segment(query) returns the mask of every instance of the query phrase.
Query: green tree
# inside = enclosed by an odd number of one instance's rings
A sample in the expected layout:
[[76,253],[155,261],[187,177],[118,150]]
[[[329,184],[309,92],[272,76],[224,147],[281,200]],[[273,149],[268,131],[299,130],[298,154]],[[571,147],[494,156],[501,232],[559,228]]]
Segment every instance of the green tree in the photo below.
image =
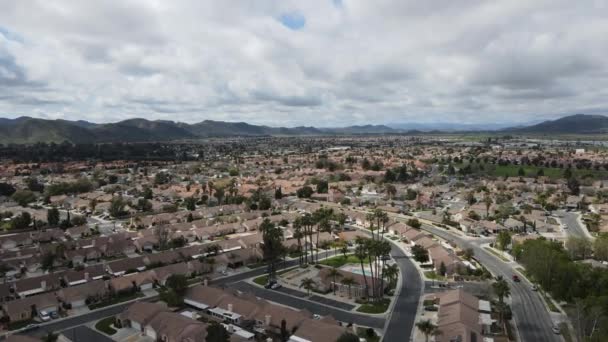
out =
[[196,199],[193,197],[189,197],[185,199],[184,202],[186,209],[190,211],[194,211],[196,208]]
[[411,249],[414,258],[417,262],[422,263],[428,262],[429,259],[428,252],[425,248],[419,245],[414,245]]
[[284,252],[284,247],[282,243],[283,235],[281,228],[277,227],[267,217],[260,226],[260,229],[262,233],[263,242],[262,249],[264,259],[268,265],[268,280],[274,280],[276,276],[276,264]]
[[418,219],[414,218],[412,218],[407,221],[407,223],[408,225],[416,229],[420,229],[421,225],[421,224]]
[[359,342],[360,340],[358,336],[348,332],[344,332],[336,341],[337,342]]
[[305,278],[301,280],[300,287],[303,288],[307,290],[307,294],[310,296],[310,291],[316,287],[316,284],[312,278]]
[[121,195],[117,197],[113,197],[111,200],[110,205],[108,210],[111,216],[116,217],[114,218],[124,215],[124,211],[126,203],[124,201]]
[[593,244],[593,249],[595,258],[602,261],[608,261],[608,236],[604,235],[600,235],[602,236],[597,237]]
[[445,263],[442,261],[440,264],[439,269],[439,273],[441,276],[445,276],[447,272],[447,269]]
[[297,190],[297,197],[300,198],[309,198],[312,196],[313,192],[312,188],[309,186],[305,186]]
[[569,253],[571,258],[574,260],[581,260],[586,259],[591,256],[593,250],[591,241],[587,238],[583,237],[570,236],[567,240],[565,246]]
[[492,284],[492,288],[499,301],[499,303],[504,303],[504,298],[509,297],[510,295],[510,289],[509,285],[505,279],[501,276],[498,276]]
[[173,274],[167,278],[166,282],[166,286],[180,296],[186,295],[185,294],[188,288],[188,280],[186,276],[185,275],[177,274]]
[[351,298],[352,298],[352,296],[351,289],[354,284],[356,284],[356,281],[351,277],[344,277],[341,281],[342,284],[348,287],[348,297]]
[[24,207],[33,202],[37,199],[35,195],[32,191],[28,190],[18,190],[10,197],[21,206]]
[[332,286],[334,295],[336,294],[336,289],[337,279],[338,277],[342,277],[342,274],[334,267],[332,267],[329,272],[328,274],[333,280]]
[[504,251],[508,246],[511,242],[511,234],[507,231],[504,230],[500,231],[496,238],[497,243],[499,248]]
[[441,333],[437,326],[434,324],[429,320],[425,320],[416,323],[416,327],[422,332],[425,337],[425,341],[428,342],[429,338],[429,336],[436,336],[441,334]]
[[211,321],[208,325],[207,330],[207,335],[205,338],[205,342],[230,342],[230,336],[229,332],[225,329],[223,325],[215,321]]

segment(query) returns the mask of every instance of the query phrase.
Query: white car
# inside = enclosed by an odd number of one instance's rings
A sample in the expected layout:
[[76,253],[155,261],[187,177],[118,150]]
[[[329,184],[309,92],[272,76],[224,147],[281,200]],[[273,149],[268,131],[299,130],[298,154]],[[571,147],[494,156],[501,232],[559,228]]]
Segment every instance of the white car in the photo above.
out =
[[313,319],[318,320],[320,320],[322,317],[318,314],[313,314]]
[[553,333],[558,334],[558,335],[561,334],[561,330],[557,325],[553,325],[552,329]]
[[40,311],[39,316],[41,320],[45,322],[51,320],[51,316],[45,311]]

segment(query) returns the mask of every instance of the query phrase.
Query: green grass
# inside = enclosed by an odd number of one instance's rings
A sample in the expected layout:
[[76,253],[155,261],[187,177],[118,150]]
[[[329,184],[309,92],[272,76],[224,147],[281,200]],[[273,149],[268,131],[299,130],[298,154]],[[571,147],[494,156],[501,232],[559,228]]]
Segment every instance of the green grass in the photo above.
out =
[[[524,177],[533,177],[537,175],[539,169],[543,169],[544,176],[554,179],[563,178],[565,168],[540,167],[527,165],[498,165],[482,163],[478,164],[475,162],[471,164],[474,171],[476,172],[498,177],[519,177],[519,169],[522,167],[525,173]],[[571,168],[573,175],[584,178],[592,176],[597,179],[603,179],[608,177],[608,171],[600,170],[591,170]],[[457,168],[461,168],[464,167],[469,163],[458,163],[453,165]],[[478,170],[478,165],[483,165],[483,170]]]
[[255,283],[262,286],[266,285],[268,282],[268,275],[264,275],[259,277],[258,277],[253,280],[254,282]]
[[510,262],[510,260],[504,257],[502,254],[490,247],[484,247],[484,249],[500,259],[505,262]]
[[92,310],[120,303],[132,300],[138,298],[144,297],[143,293],[138,292],[137,293],[125,295],[119,295],[108,300],[102,302],[90,304],[88,308]]
[[426,278],[437,280],[441,280],[442,281],[446,279],[445,277],[438,274],[434,271],[425,271],[424,273]]
[[370,303],[361,305],[357,310],[359,312],[371,314],[378,314],[386,312],[390,303],[390,299],[383,299],[382,301],[375,303]]
[[328,259],[323,260],[319,263],[325,265],[332,267],[338,268],[345,265],[346,264],[360,264],[360,259],[356,257],[357,256],[350,254],[352,255],[347,255],[346,258],[342,255],[333,257]]
[[117,331],[113,328],[110,326],[115,322],[115,318],[113,315],[112,317],[108,317],[101,320],[96,323],[95,328],[100,331],[108,335],[112,335],[116,333]]
[[10,322],[8,325],[8,330],[15,330],[23,328],[27,325],[37,323],[32,319],[26,319],[28,320],[23,320],[14,322]]

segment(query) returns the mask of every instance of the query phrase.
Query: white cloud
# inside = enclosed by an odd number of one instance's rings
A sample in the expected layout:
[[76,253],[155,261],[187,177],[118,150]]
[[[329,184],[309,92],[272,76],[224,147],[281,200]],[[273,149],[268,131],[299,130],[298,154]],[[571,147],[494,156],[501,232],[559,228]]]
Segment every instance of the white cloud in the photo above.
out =
[[[0,1],[0,117],[25,115],[108,121],[137,117],[195,122],[206,119],[244,121],[282,126],[305,125],[328,126],[372,123],[421,122],[485,122],[526,121],[584,111],[601,112],[607,108],[608,70],[608,23],[605,19],[606,3],[600,0],[583,6],[571,1],[369,1],[365,0],[257,1],[105,1],[101,2],[63,1]],[[278,19],[287,14],[304,23],[294,31]]]

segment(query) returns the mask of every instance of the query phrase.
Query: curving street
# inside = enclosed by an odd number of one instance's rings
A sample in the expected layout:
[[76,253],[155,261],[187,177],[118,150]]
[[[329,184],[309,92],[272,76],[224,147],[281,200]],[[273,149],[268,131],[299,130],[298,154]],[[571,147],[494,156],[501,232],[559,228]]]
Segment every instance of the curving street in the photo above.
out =
[[464,239],[448,232],[444,229],[437,228],[427,224],[423,224],[422,229],[444,239],[455,243],[462,248],[472,248],[475,253],[475,258],[489,270],[495,276],[503,276],[507,281],[511,288],[511,305],[514,318],[518,331],[522,341],[549,342],[563,341],[561,336],[554,334],[552,330],[553,323],[549,314],[539,294],[531,289],[531,284],[524,278],[518,283],[512,281],[512,275],[515,273],[511,266],[501,261],[482,248],[479,244],[474,241]]

